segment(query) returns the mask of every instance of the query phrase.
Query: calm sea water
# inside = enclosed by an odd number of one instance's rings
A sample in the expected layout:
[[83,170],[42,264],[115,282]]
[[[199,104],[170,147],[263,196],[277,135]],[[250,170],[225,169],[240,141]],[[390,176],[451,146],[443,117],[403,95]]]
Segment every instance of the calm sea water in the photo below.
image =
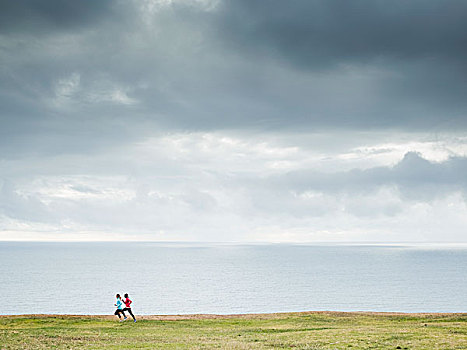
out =
[[1,314],[59,313],[64,314],[113,314],[114,294],[128,292],[134,301],[134,310],[137,314],[234,313],[249,313],[318,310],[354,311],[359,310],[421,312],[467,312],[467,248],[418,247],[412,246],[356,246],[330,245],[326,246],[276,245],[204,245],[143,243],[0,243],[0,294],[2,298]]

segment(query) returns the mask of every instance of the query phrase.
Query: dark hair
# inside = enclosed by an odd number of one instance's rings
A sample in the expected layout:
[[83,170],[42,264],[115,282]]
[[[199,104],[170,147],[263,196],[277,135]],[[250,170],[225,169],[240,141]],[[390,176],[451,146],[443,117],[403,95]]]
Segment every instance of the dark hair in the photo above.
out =
[[124,297],[127,298],[129,297],[127,292],[126,294],[125,292]]
[[120,294],[117,294],[116,297],[119,298],[120,298]]

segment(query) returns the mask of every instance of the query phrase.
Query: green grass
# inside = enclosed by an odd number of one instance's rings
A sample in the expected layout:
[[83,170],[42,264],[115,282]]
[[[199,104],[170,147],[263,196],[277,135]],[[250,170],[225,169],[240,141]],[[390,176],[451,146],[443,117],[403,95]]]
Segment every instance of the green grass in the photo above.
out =
[[128,321],[120,323],[115,319],[106,317],[38,316],[8,316],[0,317],[0,349],[144,349],[316,349],[467,349],[467,314],[428,315],[406,314],[402,315],[359,313],[333,313],[305,313],[239,316],[237,317],[172,319],[168,317],[148,317],[135,323]]

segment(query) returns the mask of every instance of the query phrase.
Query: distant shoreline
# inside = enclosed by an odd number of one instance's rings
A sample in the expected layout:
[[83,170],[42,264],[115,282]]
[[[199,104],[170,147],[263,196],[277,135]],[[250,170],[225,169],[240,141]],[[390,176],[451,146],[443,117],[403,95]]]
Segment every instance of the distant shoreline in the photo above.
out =
[[[289,312],[267,313],[224,314],[191,314],[169,315],[135,315],[142,320],[162,320],[166,321],[175,320],[220,319],[233,319],[237,318],[242,319],[271,319],[284,317],[314,315],[319,314],[333,316],[384,316],[412,316],[417,317],[422,316],[426,317],[433,316],[467,316],[467,312],[387,312],[365,311],[304,311],[300,312]],[[106,319],[114,319],[115,315],[97,315],[57,314],[20,314],[18,315],[0,315],[0,318],[83,318]]]

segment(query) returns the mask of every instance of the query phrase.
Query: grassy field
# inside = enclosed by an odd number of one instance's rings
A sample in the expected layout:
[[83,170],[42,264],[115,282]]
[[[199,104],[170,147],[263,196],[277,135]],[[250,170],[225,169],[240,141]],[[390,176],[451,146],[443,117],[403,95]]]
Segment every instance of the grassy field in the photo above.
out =
[[467,349],[467,314],[387,314],[365,313],[311,312],[304,313],[228,316],[194,315],[188,316],[146,316],[135,323],[128,321],[120,323],[114,318],[101,316],[0,316],[0,349],[75,349],[79,348],[96,349],[272,349],[280,348],[313,349]]

